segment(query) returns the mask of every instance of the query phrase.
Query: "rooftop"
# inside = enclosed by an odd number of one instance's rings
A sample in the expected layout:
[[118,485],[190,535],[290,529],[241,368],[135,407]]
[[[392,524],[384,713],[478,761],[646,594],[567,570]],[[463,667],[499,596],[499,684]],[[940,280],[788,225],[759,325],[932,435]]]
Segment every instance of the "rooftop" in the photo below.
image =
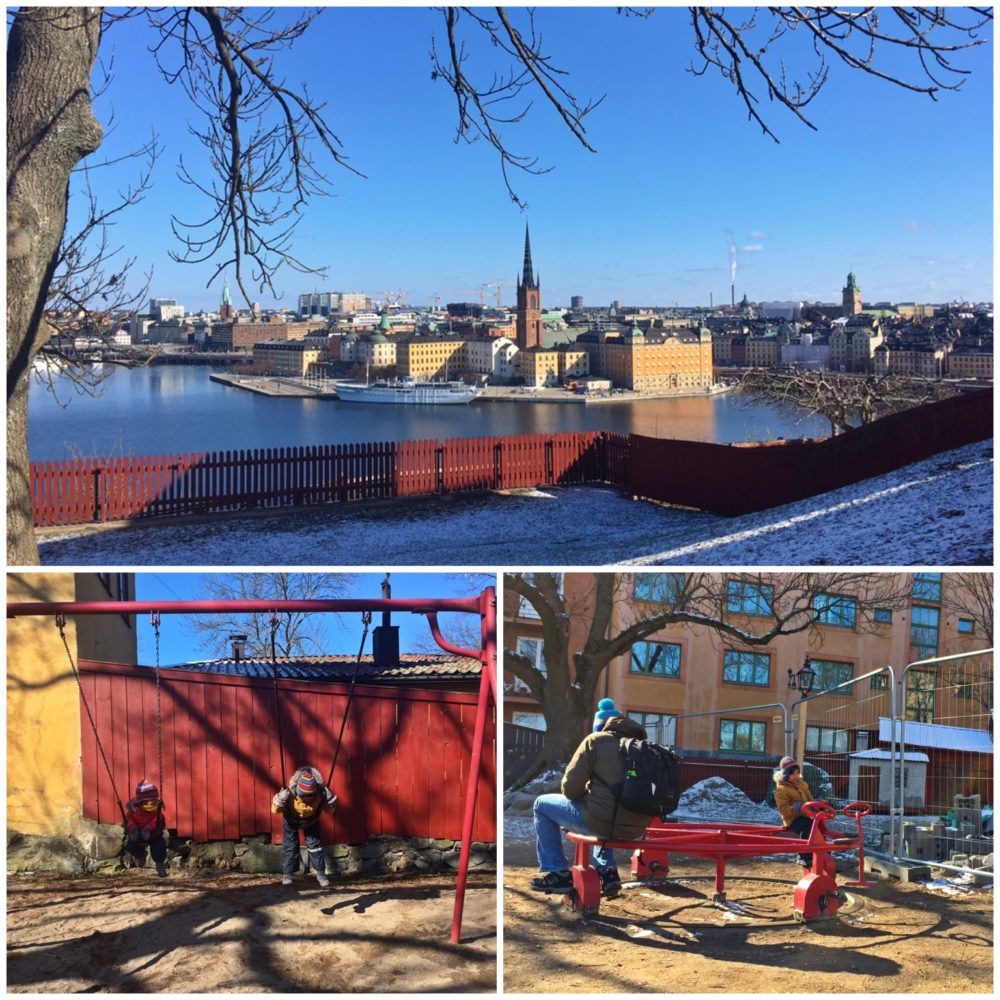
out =
[[[482,666],[477,660],[445,654],[401,653],[399,667],[376,667],[371,656],[362,657],[356,678],[363,682],[445,681],[464,680],[478,677]],[[277,659],[275,664],[278,677],[285,679],[330,682],[350,682],[357,660],[354,655],[328,655]],[[248,658],[237,661],[230,658],[162,665],[160,669],[183,670],[195,672],[269,679],[273,677],[272,661],[268,658]]]

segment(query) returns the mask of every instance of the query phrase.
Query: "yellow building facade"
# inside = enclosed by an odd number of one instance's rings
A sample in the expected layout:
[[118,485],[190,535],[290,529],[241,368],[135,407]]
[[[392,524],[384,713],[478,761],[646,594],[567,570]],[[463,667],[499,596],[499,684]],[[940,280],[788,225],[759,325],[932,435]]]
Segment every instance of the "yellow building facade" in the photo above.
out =
[[639,336],[621,341],[606,340],[605,348],[605,374],[618,386],[639,391],[654,389],[689,389],[709,388],[713,383],[712,337],[706,332],[683,338],[671,336],[659,342],[648,342]]
[[398,342],[396,350],[396,363],[400,376],[411,376],[419,381],[456,379],[467,366],[464,355],[465,341],[457,338],[437,339],[420,337]]
[[[29,834],[57,836],[75,833],[82,815],[81,726],[88,724],[82,710],[78,688],[61,639],[51,615],[7,619],[7,829]],[[14,573],[7,576],[7,602],[49,602],[134,600],[134,580],[130,574]],[[102,615],[67,619],[66,634],[74,662],[87,659],[136,664],[137,642],[134,616]],[[44,809],[39,805],[44,789]]]

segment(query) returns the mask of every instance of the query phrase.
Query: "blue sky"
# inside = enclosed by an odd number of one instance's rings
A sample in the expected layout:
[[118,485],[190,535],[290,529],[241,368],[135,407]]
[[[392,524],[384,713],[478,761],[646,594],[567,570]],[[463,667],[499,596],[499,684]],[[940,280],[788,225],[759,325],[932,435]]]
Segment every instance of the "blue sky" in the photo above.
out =
[[[484,574],[452,573],[417,573],[393,572],[390,577],[393,598],[446,598],[478,595],[486,586],[495,585],[495,580]],[[205,574],[162,571],[136,574],[136,599],[142,601],[208,599],[203,587]],[[192,633],[184,615],[162,615],[160,628],[161,664],[166,664],[205,659],[207,655],[198,648],[199,637]],[[362,633],[361,613],[327,615],[325,653],[356,656]],[[393,624],[400,626],[400,652],[436,651],[425,616],[408,613],[393,614]],[[380,597],[384,573],[341,574],[348,588],[341,596],[347,598]],[[461,628],[473,626],[478,632],[478,619],[470,615],[443,612],[439,617],[442,635],[461,646],[472,640],[462,638]],[[138,615],[139,662],[152,665],[155,658],[155,639],[148,615]],[[364,652],[371,654],[370,632]],[[381,615],[375,615],[373,626],[381,623]]]
[[[514,186],[529,206],[525,213],[510,203],[494,152],[483,146],[454,143],[455,101],[445,83],[431,81],[431,36],[441,38],[440,15],[423,8],[328,8],[280,66],[291,84],[305,80],[364,180],[330,164],[335,197],[312,201],[293,248],[300,257],[330,269],[327,279],[283,273],[280,304],[293,305],[304,290],[409,291],[408,302],[477,298],[483,282],[513,281],[521,261],[525,220],[529,222],[545,306],[567,305],[573,293],[596,305],[611,302],[696,305],[729,300],[731,239],[737,250],[736,297],[837,301],[848,270],[855,269],[865,300],[930,301],[992,299],[992,43],[958,55],[955,63],[973,72],[959,93],[942,93],[937,103],[833,64],[828,85],[810,107],[815,133],[763,97],[767,120],[782,142],[776,145],[748,120],[738,96],[717,75],[689,73],[693,52],[686,10],[661,8],[648,20],[622,17],[609,8],[540,8],[537,18],[554,64],[570,71],[567,86],[581,99],[607,96],[587,121],[594,154],[583,150],[541,101],[509,136],[511,145],[555,169],[541,176],[513,175]],[[193,167],[197,153],[184,127],[192,112],[181,90],[162,82],[146,49],[153,36],[141,18],[112,27],[103,56],[113,48],[115,78],[97,109],[104,120],[113,104],[117,125],[104,150],[115,154],[145,138],[155,122],[163,149],[152,194],[118,223],[115,239],[154,271],[151,295],[175,297],[191,309],[218,304],[222,284],[206,290],[210,268],[169,262],[171,210],[196,219],[204,209],[175,175],[180,154]],[[127,165],[97,172],[96,189],[121,187],[134,168]],[[789,71],[805,74],[802,49],[788,50]],[[513,287],[504,288],[503,302],[513,302]]]

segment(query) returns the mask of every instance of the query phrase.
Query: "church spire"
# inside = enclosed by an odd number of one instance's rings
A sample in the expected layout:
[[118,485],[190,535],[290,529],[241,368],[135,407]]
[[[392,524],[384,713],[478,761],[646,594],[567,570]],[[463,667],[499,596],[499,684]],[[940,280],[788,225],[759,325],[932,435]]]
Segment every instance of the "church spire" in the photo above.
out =
[[230,291],[228,282],[228,278],[227,274],[224,278],[224,284],[222,296],[222,306],[232,306]]
[[526,222],[525,239],[525,245],[523,269],[522,283],[526,286],[534,286],[536,282],[533,275],[533,270],[528,225]]

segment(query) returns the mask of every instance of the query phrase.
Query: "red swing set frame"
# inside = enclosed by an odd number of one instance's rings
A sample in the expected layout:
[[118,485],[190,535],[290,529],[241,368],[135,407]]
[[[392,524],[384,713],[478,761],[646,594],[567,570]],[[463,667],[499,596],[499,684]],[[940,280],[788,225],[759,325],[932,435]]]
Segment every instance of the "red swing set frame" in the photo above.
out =
[[[495,587],[486,587],[476,598],[398,599],[396,598],[361,599],[171,601],[160,602],[138,601],[64,602],[7,602],[7,618],[33,616],[78,616],[116,614],[188,614],[222,612],[258,613],[303,611],[318,612],[379,612],[404,611],[426,615],[433,639],[446,652],[480,661],[482,667],[472,752],[465,796],[460,859],[450,940],[459,944],[479,778],[482,762],[487,717],[491,706],[497,706],[496,655],[496,623],[497,607]],[[437,617],[442,611],[479,615],[481,622],[481,643],[479,649],[466,649],[450,643],[442,636]]]

